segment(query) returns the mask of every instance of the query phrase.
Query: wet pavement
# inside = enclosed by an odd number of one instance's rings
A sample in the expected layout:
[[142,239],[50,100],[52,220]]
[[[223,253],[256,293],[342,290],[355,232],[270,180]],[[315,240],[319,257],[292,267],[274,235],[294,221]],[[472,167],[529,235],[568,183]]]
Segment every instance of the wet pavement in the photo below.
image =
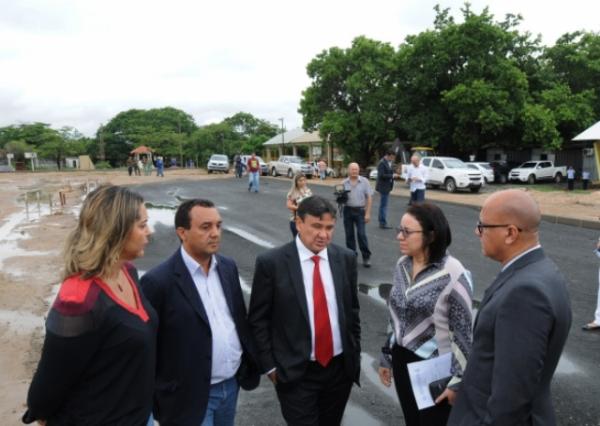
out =
[[[247,192],[247,180],[227,179],[205,181],[179,181],[134,186],[151,205],[149,211],[151,225],[155,231],[145,257],[136,262],[142,272],[168,257],[180,245],[173,230],[174,209],[183,198],[209,198],[216,203],[224,220],[224,228],[221,252],[234,258],[238,265],[245,295],[249,295],[256,256],[263,251],[291,240],[285,199],[290,183],[284,180],[261,178],[261,192],[257,194]],[[548,255],[558,264],[569,282],[573,311],[573,325],[567,345],[553,382],[553,396],[559,425],[585,426],[600,425],[600,408],[596,405],[600,390],[600,333],[585,333],[579,327],[592,319],[598,287],[598,259],[591,253],[598,236],[595,231],[558,224],[542,223],[541,242]],[[380,348],[385,338],[388,321],[385,299],[389,292],[393,269],[399,254],[394,231],[380,229],[373,222],[366,227],[373,256],[370,270],[359,266],[359,272],[363,355],[361,387],[354,387],[344,419],[344,425],[404,425],[394,390],[383,387],[379,381],[376,371]],[[500,270],[499,265],[482,256],[474,228],[479,213],[475,208],[439,203],[448,217],[453,233],[453,242],[450,250],[473,274],[475,299],[480,299],[486,287]],[[284,424],[272,385],[263,378],[257,391],[241,392],[236,425],[275,425]],[[397,224],[406,208],[407,198],[391,196],[388,221],[393,225]],[[333,199],[332,188],[312,185],[312,192]],[[339,219],[333,241],[344,246],[343,225]],[[376,217],[379,198],[375,195],[372,217]]]

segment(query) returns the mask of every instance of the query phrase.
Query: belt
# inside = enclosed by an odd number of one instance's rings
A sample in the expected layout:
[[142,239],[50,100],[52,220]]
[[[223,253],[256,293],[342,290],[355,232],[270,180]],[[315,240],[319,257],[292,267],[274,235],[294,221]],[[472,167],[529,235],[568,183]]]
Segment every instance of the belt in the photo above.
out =
[[344,207],[357,210],[361,209],[365,209],[365,206],[349,206],[347,205]]

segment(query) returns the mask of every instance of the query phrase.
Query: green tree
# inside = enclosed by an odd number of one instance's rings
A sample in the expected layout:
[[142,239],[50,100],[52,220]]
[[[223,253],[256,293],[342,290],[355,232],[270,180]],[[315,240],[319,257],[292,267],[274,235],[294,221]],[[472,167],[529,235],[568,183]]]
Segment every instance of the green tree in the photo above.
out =
[[299,110],[303,117],[303,127],[308,130],[319,129],[321,135],[329,138],[331,143],[342,148],[349,159],[356,161],[363,167],[367,166],[383,148],[384,142],[393,139],[399,117],[398,113],[396,92],[393,77],[396,66],[394,48],[387,44],[361,36],[354,39],[350,48],[344,49],[334,47],[322,52],[308,64],[307,71],[312,83],[303,92]]

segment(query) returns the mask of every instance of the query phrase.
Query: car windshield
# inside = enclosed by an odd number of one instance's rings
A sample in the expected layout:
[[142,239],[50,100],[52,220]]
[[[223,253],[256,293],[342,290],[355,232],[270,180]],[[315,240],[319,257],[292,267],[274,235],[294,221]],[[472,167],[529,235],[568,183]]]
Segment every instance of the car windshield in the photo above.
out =
[[476,170],[480,170],[479,169],[477,166],[478,165],[471,164],[467,164],[468,168]]
[[493,170],[491,166],[489,165],[491,164],[485,163],[479,163],[479,166],[485,169],[489,170]]
[[302,158],[298,157],[288,157],[289,162],[293,163],[297,163],[299,164],[303,163],[303,162]]
[[227,161],[227,156],[223,155],[212,155],[211,158],[211,160],[216,161]]
[[444,161],[446,167],[453,169],[461,169],[467,168],[466,164],[462,161],[457,159],[449,159]]
[[535,162],[527,162],[520,165],[519,168],[533,168],[535,167],[537,163]]

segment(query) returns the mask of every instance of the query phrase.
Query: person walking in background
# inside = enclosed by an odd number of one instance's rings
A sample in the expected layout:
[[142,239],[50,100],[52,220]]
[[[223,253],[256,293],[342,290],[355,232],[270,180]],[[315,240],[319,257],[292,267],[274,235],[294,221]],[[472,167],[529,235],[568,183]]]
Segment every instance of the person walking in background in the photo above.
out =
[[235,170],[235,174],[236,178],[242,178],[243,172],[243,168],[242,159],[240,154],[236,154],[234,160]]
[[162,156],[158,156],[156,160],[156,167],[157,177],[164,177],[164,161]]
[[[363,260],[363,266],[367,267],[371,266],[370,260],[371,254],[366,233],[366,225],[370,220],[370,215],[372,203],[372,189],[367,179],[359,175],[360,169],[358,163],[350,163],[348,166],[348,176],[342,183],[344,186],[344,190],[348,191],[348,200],[343,210],[344,225],[346,241],[346,247],[356,253],[356,238],[358,238],[358,244]],[[355,227],[356,229],[356,237],[355,236]]]
[[556,424],[550,389],[550,384],[565,344],[571,324],[571,311],[567,284],[555,263],[546,256],[539,242],[540,208],[530,194],[519,190],[504,190],[491,195],[483,204],[475,232],[479,237],[483,254],[503,265],[500,273],[485,291],[474,326],[472,348],[459,392],[447,425],[462,426],[481,424],[498,425],[528,425],[551,426]]
[[258,386],[259,376],[251,334],[248,326],[237,266],[232,259],[218,254],[223,222],[215,205],[209,200],[193,199],[181,203],[175,214],[175,226],[181,245],[169,259],[147,272],[141,279],[141,285],[147,297],[159,314],[160,327],[158,332],[155,400],[154,415],[161,425],[204,426],[233,426],[235,417],[239,386],[249,390]]
[[378,219],[380,229],[390,229],[393,228],[387,225],[387,210],[389,195],[393,188],[394,180],[397,175],[394,171],[393,166],[395,155],[394,151],[390,150],[389,149],[379,162],[377,169],[376,191],[380,193],[380,201]]
[[421,157],[417,154],[413,154],[411,158],[411,164],[408,165],[407,170],[407,176],[406,180],[409,184],[411,197],[408,205],[418,202],[423,202],[425,198],[426,183],[428,178],[428,171],[426,167],[421,164]]
[[147,212],[141,196],[123,187],[113,186],[100,186],[85,198],[77,225],[67,239],[64,252],[65,256],[64,280],[47,317],[45,338],[41,358],[29,389],[23,422],[53,425],[128,425],[145,426],[151,415],[155,368],[157,320],[156,313],[139,288],[137,282],[137,271],[130,262],[143,255],[150,234]]
[[574,189],[575,175],[575,171],[573,167],[571,166],[569,166],[567,170],[567,178],[568,190],[571,191]]
[[[599,288],[597,298],[597,304],[595,313],[593,321],[585,325],[581,328],[585,331],[600,331],[600,269],[599,271]],[[597,243],[595,252],[596,256],[600,257],[600,237]]]
[[[409,207],[401,220],[397,236],[403,256],[397,262],[393,280],[394,285],[390,293],[388,303],[393,331],[384,348],[379,374],[382,383],[389,387],[393,379],[407,426],[446,426],[451,406],[456,397],[471,347],[472,335],[472,285],[469,273],[458,260],[446,253],[452,239],[449,225],[441,209],[431,203],[418,203]],[[419,411],[408,374],[407,364],[439,356],[447,353],[451,353],[451,374],[443,392],[435,400],[436,405]]]
[[259,192],[260,166],[259,160],[256,158],[256,154],[253,152],[251,156],[247,162],[247,167],[249,179],[249,184],[248,189],[249,193],[253,188],[255,193]]
[[325,180],[327,176],[327,163],[322,159],[321,158],[317,164],[320,180]]
[[300,203],[306,198],[312,196],[312,193],[310,189],[307,185],[307,180],[305,175],[301,173],[297,173],[292,180],[292,186],[290,190],[287,194],[287,201],[286,205],[292,214],[290,218],[290,229],[294,239],[297,235],[296,220],[296,212]]
[[296,221],[298,234],[294,241],[261,254],[257,257],[250,300],[249,319],[259,352],[261,368],[275,386],[284,419],[290,425],[340,425],[353,382],[359,384],[361,340],[357,283],[356,256],[350,251],[331,243],[336,221],[336,208],[327,200],[316,195],[302,200],[297,210]]
[[135,175],[137,176],[141,176],[141,172],[143,169],[143,163],[141,159],[138,159],[135,163],[136,167],[135,168]]
[[129,155],[126,161],[126,165],[128,170],[128,175],[131,176],[133,174],[135,166],[135,160],[133,156],[131,155]]
[[145,156],[147,157],[144,157],[144,172],[145,176],[150,176],[152,173],[152,169],[153,165],[150,157],[149,156]]
[[583,170],[582,174],[582,178],[583,190],[587,190],[589,186],[590,174],[591,173],[587,170]]

